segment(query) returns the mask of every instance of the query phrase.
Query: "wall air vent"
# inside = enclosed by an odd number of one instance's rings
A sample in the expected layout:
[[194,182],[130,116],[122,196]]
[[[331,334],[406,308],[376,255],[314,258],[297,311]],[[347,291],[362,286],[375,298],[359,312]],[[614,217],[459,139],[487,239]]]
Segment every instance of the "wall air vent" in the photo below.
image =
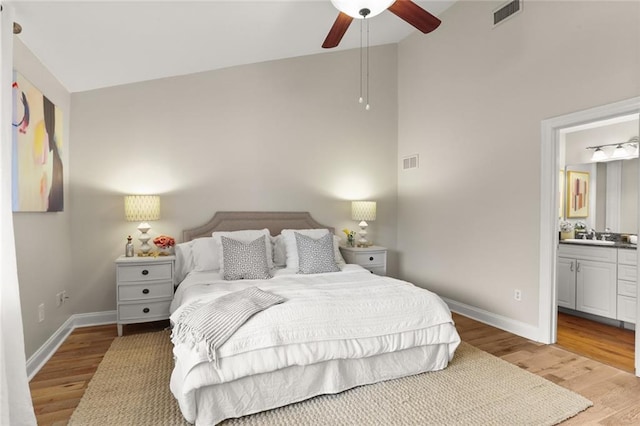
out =
[[419,158],[418,154],[416,154],[403,158],[403,170],[405,170],[414,169],[419,167]]
[[516,14],[522,11],[522,4],[523,0],[514,0],[505,4],[494,10],[493,15],[493,25],[494,27],[507,19],[512,17]]

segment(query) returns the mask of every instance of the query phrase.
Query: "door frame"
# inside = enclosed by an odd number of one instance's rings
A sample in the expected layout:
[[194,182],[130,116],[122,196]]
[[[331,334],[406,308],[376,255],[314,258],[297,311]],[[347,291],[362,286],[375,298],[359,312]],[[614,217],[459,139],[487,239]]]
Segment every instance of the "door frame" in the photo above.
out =
[[[557,323],[556,266],[557,250],[559,242],[558,229],[558,178],[561,130],[595,121],[599,121],[640,112],[640,96],[628,99],[568,114],[541,121],[541,157],[540,222],[539,317],[539,341],[550,344],[557,342]],[[636,320],[635,369],[636,375],[640,377],[640,328]],[[636,313],[640,315],[640,292],[637,298]],[[637,265],[640,265],[640,248],[638,254]],[[640,217],[638,226],[640,230]]]

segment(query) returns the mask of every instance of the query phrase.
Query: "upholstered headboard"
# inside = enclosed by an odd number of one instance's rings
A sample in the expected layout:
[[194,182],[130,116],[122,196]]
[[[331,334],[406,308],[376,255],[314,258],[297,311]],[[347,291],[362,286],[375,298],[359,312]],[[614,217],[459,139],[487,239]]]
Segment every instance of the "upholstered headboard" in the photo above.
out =
[[269,229],[271,235],[278,235],[284,229],[309,229],[324,228],[329,229],[330,233],[334,234],[334,228],[323,225],[314,220],[308,212],[218,212],[206,223],[197,227],[183,231],[183,242],[191,241],[196,238],[205,237],[210,237],[213,231],[233,231],[249,229]]

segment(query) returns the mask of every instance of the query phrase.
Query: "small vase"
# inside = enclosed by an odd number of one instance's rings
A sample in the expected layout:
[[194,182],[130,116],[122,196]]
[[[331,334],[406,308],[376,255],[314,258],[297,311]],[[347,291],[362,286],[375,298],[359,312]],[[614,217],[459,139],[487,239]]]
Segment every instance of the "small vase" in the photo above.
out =
[[158,247],[158,255],[161,256],[166,256],[173,255],[173,247],[165,247],[167,248]]

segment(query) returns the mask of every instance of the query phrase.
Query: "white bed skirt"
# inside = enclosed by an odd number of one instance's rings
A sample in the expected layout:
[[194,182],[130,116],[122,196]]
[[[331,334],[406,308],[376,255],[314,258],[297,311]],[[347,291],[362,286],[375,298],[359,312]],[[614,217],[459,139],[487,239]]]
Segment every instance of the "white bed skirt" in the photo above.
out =
[[[192,407],[180,406],[186,420],[199,426],[216,424],[225,419],[239,417],[283,406],[324,394],[338,393],[354,387],[445,368],[449,363],[450,344],[434,344],[358,359],[348,359],[332,360],[306,366],[293,366],[273,372],[244,377],[230,382],[200,388],[195,396],[197,409],[197,414]],[[180,386],[180,380],[175,380],[172,375],[171,385],[173,389]]]

